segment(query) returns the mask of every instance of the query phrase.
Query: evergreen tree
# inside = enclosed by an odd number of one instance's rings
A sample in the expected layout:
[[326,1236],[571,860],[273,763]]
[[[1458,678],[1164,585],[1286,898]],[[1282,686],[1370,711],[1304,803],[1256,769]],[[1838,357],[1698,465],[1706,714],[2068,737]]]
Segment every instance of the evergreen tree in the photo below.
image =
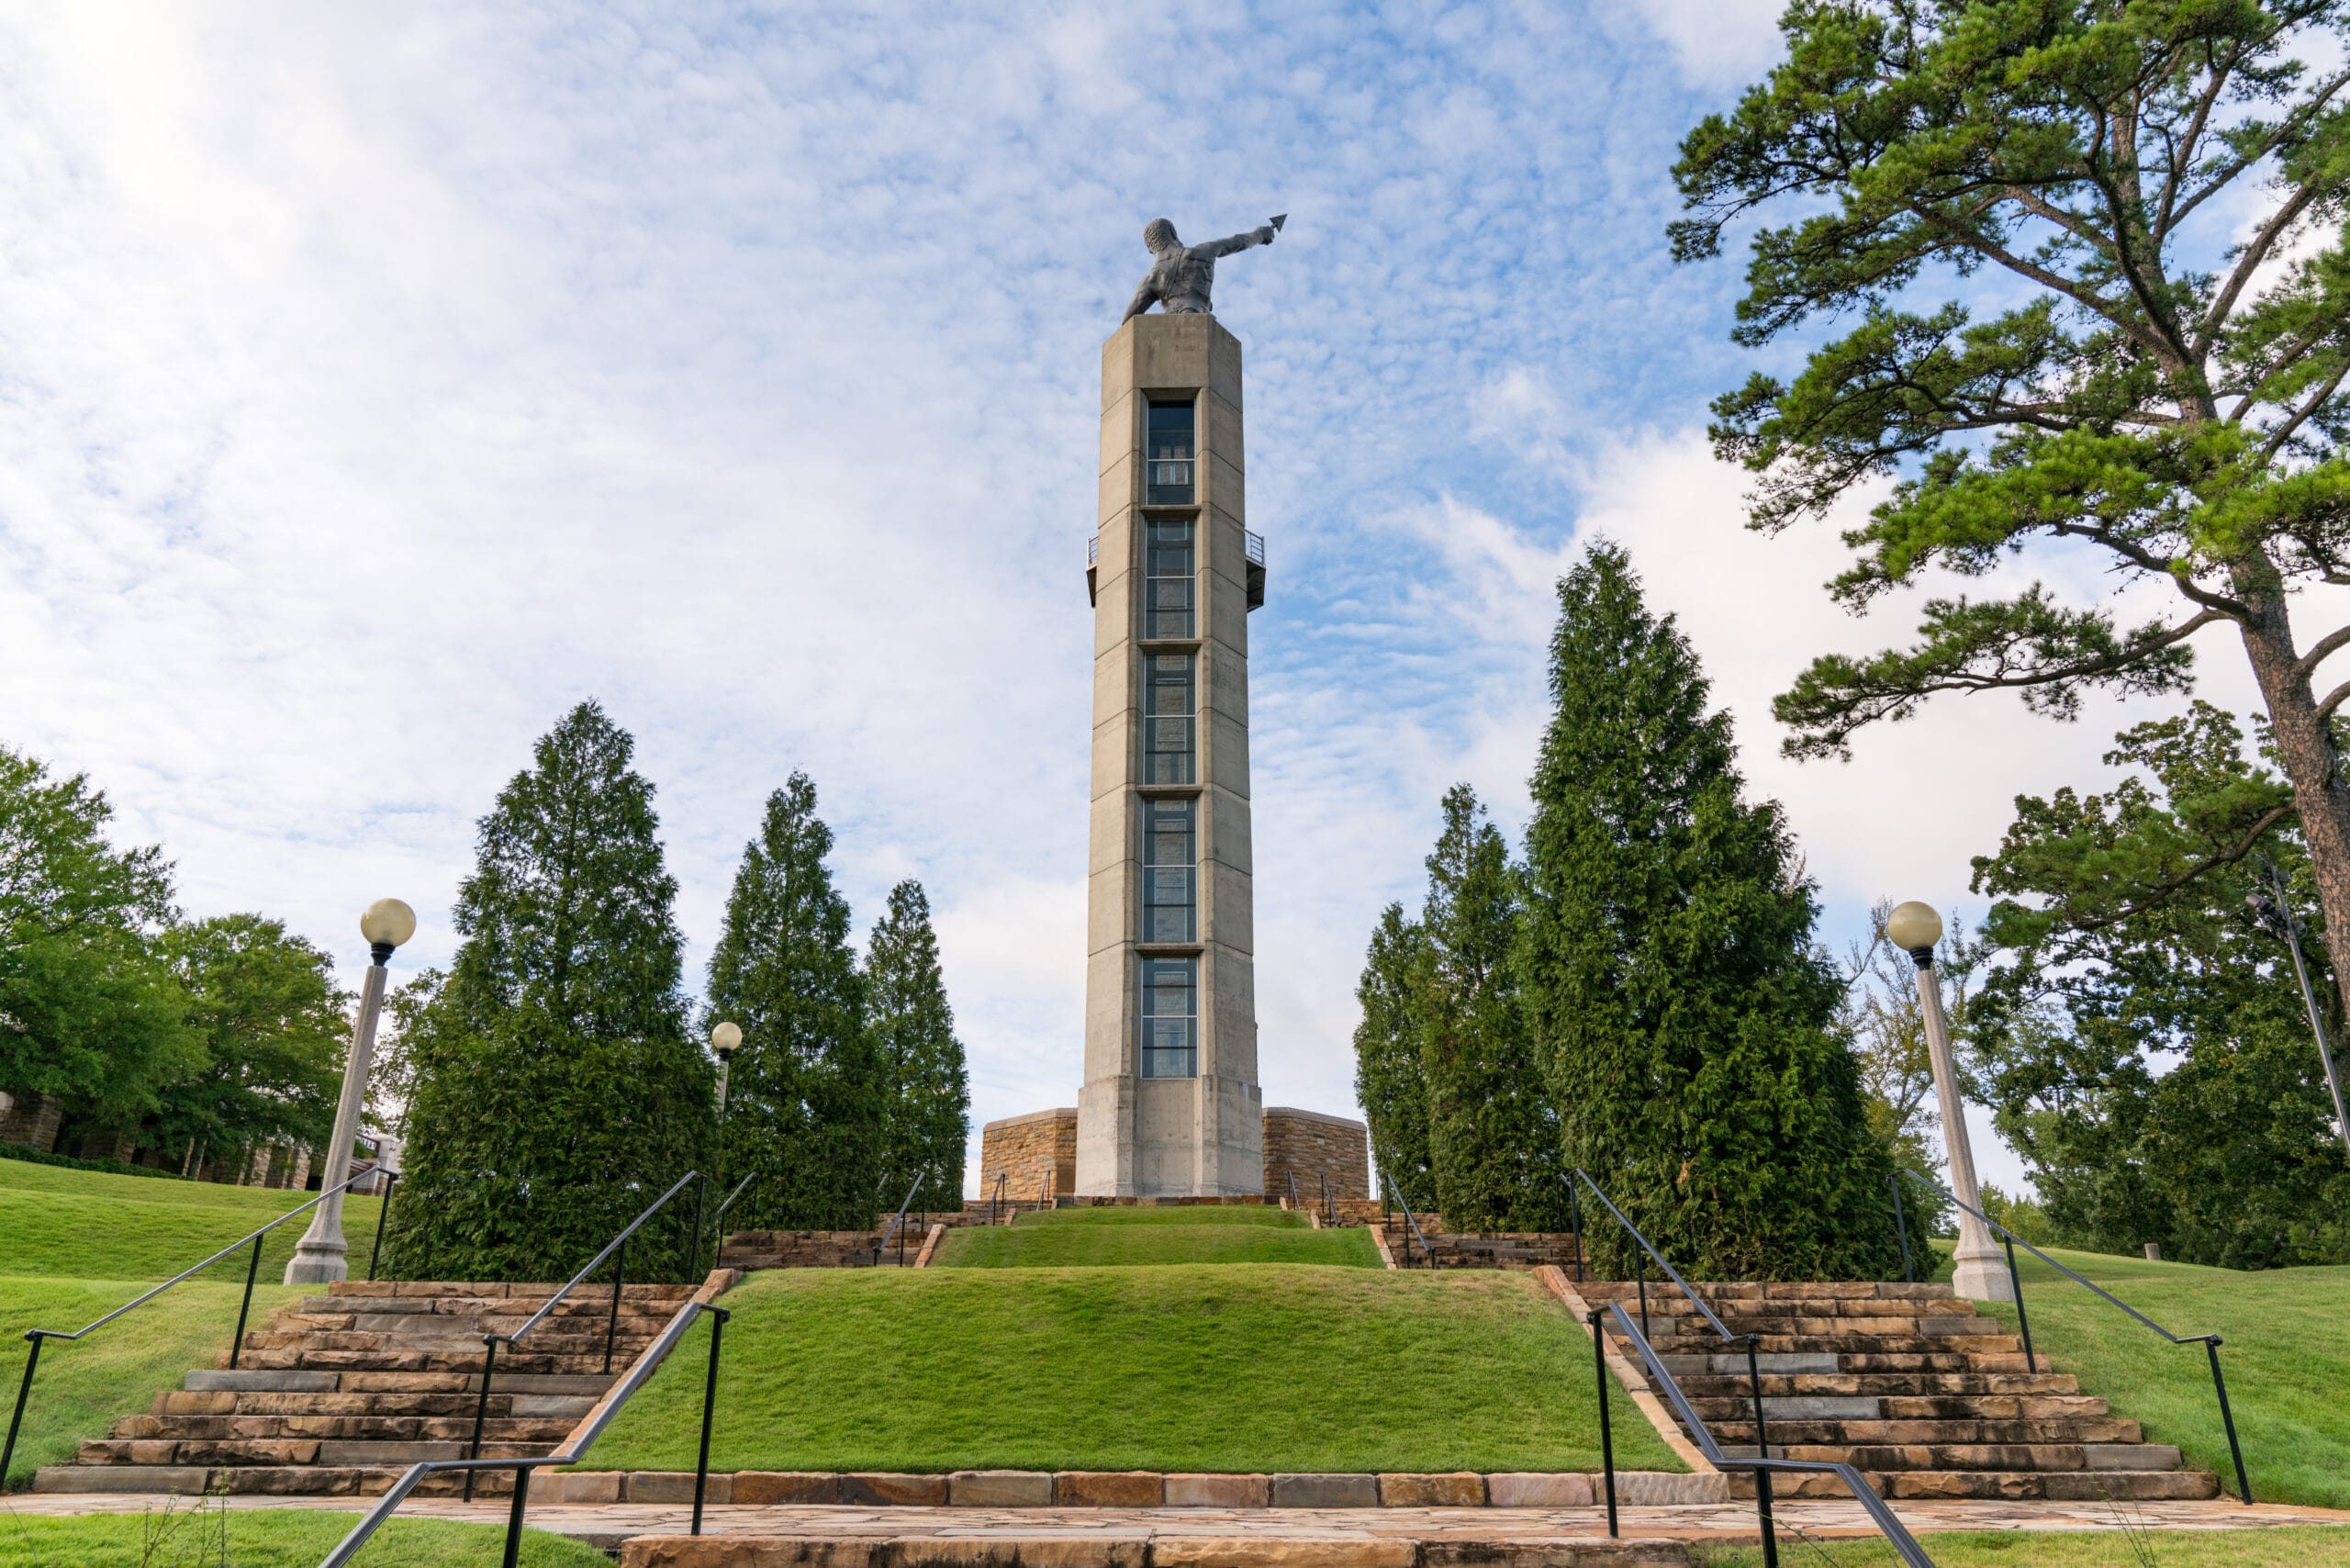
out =
[[1518,879],[1505,842],[1467,784],[1449,790],[1443,800],[1444,828],[1426,864],[1429,879],[1410,1010],[1426,1085],[1428,1145],[1438,1207],[1449,1227],[1461,1229],[1563,1229],[1567,1212],[1556,1118],[1546,1100],[1519,998],[1512,958],[1520,911]]
[[[568,1277],[666,1186],[708,1157],[714,1078],[703,1053],[688,1039],[673,880],[666,872],[649,783],[630,768],[633,742],[593,701],[582,702],[535,745],[532,767],[513,778],[478,826],[476,869],[460,887],[453,922],[464,939],[445,982],[414,1012],[401,1041],[414,1089],[406,1121],[408,1166],[388,1248],[399,1274],[408,1278],[548,1280]],[[680,1278],[687,1266],[691,1195],[674,1223],[653,1223],[630,1242],[628,1269],[634,1278]]]
[[1380,1172],[1393,1182],[1406,1204],[1417,1210],[1435,1210],[1438,1198],[1429,1152],[1428,1109],[1418,1041],[1411,1019],[1411,998],[1423,936],[1419,925],[1405,917],[1401,903],[1391,902],[1383,911],[1371,937],[1357,993],[1363,1015],[1353,1035],[1357,1058],[1356,1096],[1365,1112],[1372,1156]]
[[[1728,714],[1707,711],[1708,686],[1673,620],[1651,615],[1623,551],[1603,541],[1560,583],[1561,616],[1551,646],[1550,689],[1556,706],[1537,765],[1520,966],[1526,1002],[1564,1125],[1566,1150],[1685,1272],[1711,1279],[1886,1278],[1899,1266],[1885,1146],[1869,1132],[1853,1058],[1833,1033],[1841,987],[1813,943],[1814,906],[1774,803],[1742,801]],[[1586,1233],[1605,1264],[1629,1271],[1621,1233],[1585,1209]]]
[[920,882],[907,879],[891,890],[887,914],[871,934],[865,975],[869,1026],[884,1075],[886,1093],[882,1192],[898,1202],[919,1171],[924,1179],[918,1203],[931,1210],[960,1206],[970,1101],[963,1047],[955,1035],[926,896]]
[[[785,1228],[855,1229],[872,1225],[883,1199],[886,1092],[880,1060],[866,1025],[864,987],[850,943],[850,911],[823,862],[834,840],[816,813],[816,789],[805,774],[796,773],[768,799],[760,834],[746,846],[709,971],[710,1016],[734,1022],[744,1036],[733,1066],[725,1138],[729,1182],[757,1175],[737,1207],[743,1225]],[[893,1207],[903,1188],[887,1196]]]

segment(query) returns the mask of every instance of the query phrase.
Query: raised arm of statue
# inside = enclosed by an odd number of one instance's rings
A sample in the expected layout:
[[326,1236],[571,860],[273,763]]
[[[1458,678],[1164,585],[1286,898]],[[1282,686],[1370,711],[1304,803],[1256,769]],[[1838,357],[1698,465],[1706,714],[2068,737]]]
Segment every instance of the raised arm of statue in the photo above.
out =
[[1247,232],[1206,242],[1192,248],[1194,253],[1203,253],[1210,257],[1220,257],[1259,245],[1270,245],[1275,238],[1275,230],[1268,225]]

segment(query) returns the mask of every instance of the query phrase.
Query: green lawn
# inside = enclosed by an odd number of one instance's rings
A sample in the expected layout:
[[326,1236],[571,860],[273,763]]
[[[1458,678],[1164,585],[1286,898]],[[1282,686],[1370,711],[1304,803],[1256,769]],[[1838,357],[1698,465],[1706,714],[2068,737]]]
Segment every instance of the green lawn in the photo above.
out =
[[[2221,1568],[2331,1567],[2350,1564],[2350,1528],[2294,1527],[2223,1531],[1957,1532],[1923,1534],[1919,1540],[1938,1568]],[[1782,1562],[1867,1566],[1897,1564],[1900,1561],[1882,1540],[1802,1541],[1783,1528],[1779,1535]],[[1763,1553],[1756,1547],[1700,1547],[1695,1556],[1708,1568],[1761,1568]]]
[[[0,1514],[0,1568],[312,1568],[354,1526],[359,1515],[289,1509],[250,1510],[207,1507],[199,1501],[176,1501],[168,1508],[162,1501],[146,1514],[52,1518]],[[472,1568],[500,1560],[504,1527],[448,1521],[394,1518],[374,1536],[356,1560],[365,1568]],[[605,1554],[569,1538],[526,1529],[520,1560],[530,1568],[610,1568]]]
[[[756,1273],[724,1300],[736,1314],[725,1335],[712,1455],[714,1469],[945,1471],[989,1467],[1206,1471],[1590,1471],[1600,1463],[1589,1339],[1528,1274],[1495,1272],[1416,1274],[1333,1267],[1173,1265],[1144,1269],[788,1271]],[[706,1318],[588,1457],[588,1468],[691,1469],[707,1356]],[[1618,1391],[1615,1396],[1617,1458],[1622,1468],[1684,1469]]]
[[[0,1159],[0,1273],[106,1280],[165,1279],[312,1197],[313,1193],[118,1175]],[[344,1227],[351,1245],[354,1275],[364,1275],[381,1206],[376,1198],[353,1196],[346,1200]],[[261,1278],[279,1278],[308,1220],[306,1215],[278,1227],[264,1243]],[[244,1259],[215,1265],[241,1278]]]
[[[242,1290],[241,1274],[234,1282],[191,1281],[78,1342],[47,1341],[42,1351],[6,1482],[11,1488],[28,1485],[35,1467],[69,1461],[80,1439],[104,1436],[115,1417],[147,1412],[157,1390],[178,1387],[186,1370],[211,1366],[230,1341]],[[149,1283],[0,1276],[0,1424],[13,1407],[28,1349],[21,1333],[33,1326],[72,1331],[138,1296]],[[266,1282],[255,1288],[252,1324],[263,1323],[273,1309],[300,1291]]]
[[1186,1263],[1293,1263],[1381,1268],[1375,1245],[1365,1228],[1315,1230],[1303,1215],[1269,1206],[1159,1208],[1082,1208],[1031,1214],[1011,1226],[949,1230],[934,1260],[934,1266],[997,1268],[1169,1265]]
[[[2177,1335],[2221,1334],[2222,1366],[2255,1500],[2350,1509],[2350,1266],[2318,1267],[2249,1272],[2051,1249],[2051,1254]],[[2191,1466],[2215,1472],[2232,1495],[2235,1481],[2203,1347],[2175,1346],[2020,1249],[2018,1254],[2034,1346],[2057,1370],[2078,1373],[2084,1392],[2107,1397],[2116,1414],[2141,1419],[2149,1440],[2178,1444]],[[1985,1306],[2013,1326],[2013,1307]]]

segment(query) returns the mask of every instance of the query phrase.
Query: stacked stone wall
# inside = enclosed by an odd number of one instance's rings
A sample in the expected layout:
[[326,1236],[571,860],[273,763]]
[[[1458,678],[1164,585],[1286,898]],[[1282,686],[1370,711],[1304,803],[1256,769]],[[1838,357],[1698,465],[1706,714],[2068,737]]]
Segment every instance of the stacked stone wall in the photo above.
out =
[[26,1147],[43,1154],[53,1150],[62,1119],[62,1103],[54,1097],[43,1095],[14,1096],[0,1091],[0,1142]]
[[1069,1106],[990,1122],[983,1126],[979,1193],[982,1202],[994,1192],[999,1172],[1006,1173],[1004,1196],[1010,1200],[1033,1204],[1042,1191],[1047,1198],[1067,1195],[1074,1192],[1078,1126],[1078,1110]]
[[1367,1128],[1360,1121],[1295,1108],[1269,1106],[1263,1114],[1264,1192],[1272,1197],[1287,1198],[1292,1174],[1300,1204],[1309,1206],[1321,1202],[1325,1173],[1333,1197],[1339,1201],[1364,1200],[1370,1197]]

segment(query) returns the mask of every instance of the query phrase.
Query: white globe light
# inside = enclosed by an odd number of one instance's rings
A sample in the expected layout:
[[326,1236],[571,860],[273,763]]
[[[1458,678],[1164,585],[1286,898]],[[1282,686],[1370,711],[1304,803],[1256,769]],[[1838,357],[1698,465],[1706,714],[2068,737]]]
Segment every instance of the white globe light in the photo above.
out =
[[396,947],[402,945],[413,935],[416,926],[416,917],[411,908],[399,899],[385,898],[371,903],[363,913],[361,927],[363,935],[371,944]]
[[1892,911],[1886,922],[1886,935],[1897,948],[1913,953],[1922,949],[1930,950],[1938,943],[1943,929],[1941,917],[1930,904],[1912,900],[1901,904]]
[[713,1047],[722,1055],[730,1054],[740,1047],[744,1035],[738,1025],[731,1022],[721,1022],[712,1028],[711,1038]]

